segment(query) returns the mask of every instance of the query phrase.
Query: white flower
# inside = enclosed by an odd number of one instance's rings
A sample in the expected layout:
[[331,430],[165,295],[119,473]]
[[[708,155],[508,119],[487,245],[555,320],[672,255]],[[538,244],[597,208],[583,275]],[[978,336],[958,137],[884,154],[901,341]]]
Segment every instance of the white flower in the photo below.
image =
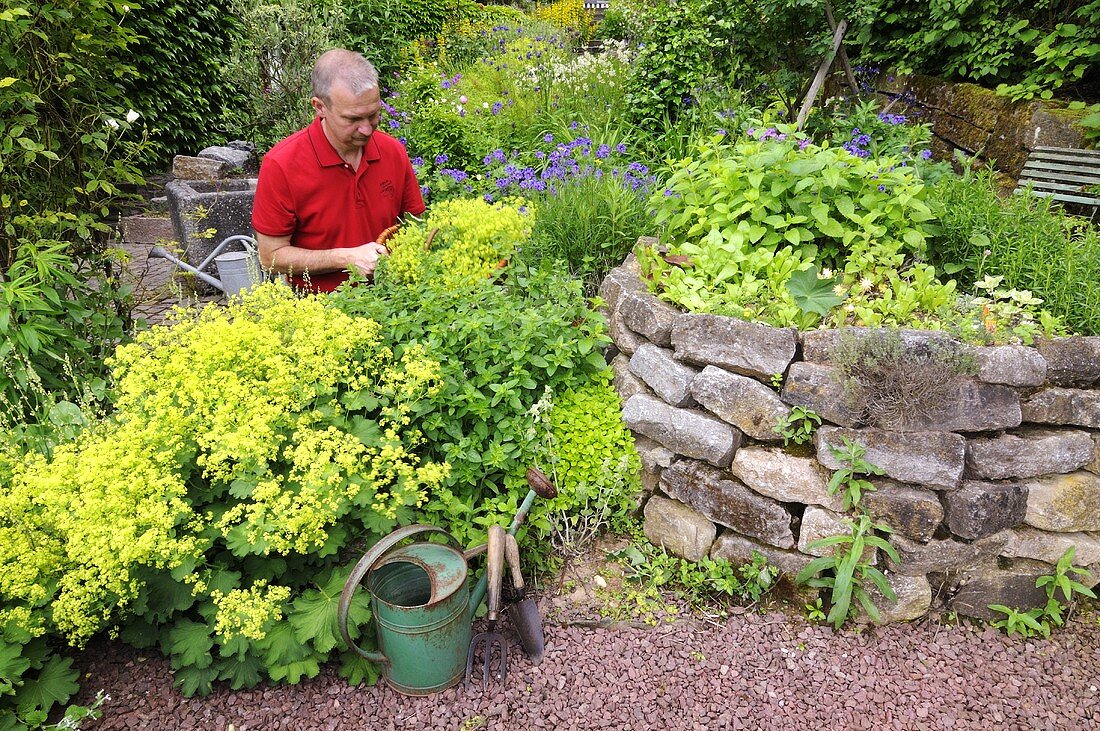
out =
[[137,120],[141,116],[140,113],[130,108],[126,116],[126,121],[131,124]]
[[118,130],[120,126],[117,120],[113,118],[106,118],[105,123],[108,127],[114,130]]
[[468,100],[467,96],[463,95],[459,97],[459,103],[465,105],[468,101]]
[[859,284],[861,291],[866,292],[871,290],[874,286],[874,282],[868,277],[864,277]]
[[484,110],[489,108],[489,104],[487,102],[483,102],[482,106]]

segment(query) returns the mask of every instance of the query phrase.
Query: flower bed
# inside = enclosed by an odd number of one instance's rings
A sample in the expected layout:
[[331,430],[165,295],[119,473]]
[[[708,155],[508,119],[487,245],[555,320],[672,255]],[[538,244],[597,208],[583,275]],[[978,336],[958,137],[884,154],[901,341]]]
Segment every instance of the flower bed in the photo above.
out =
[[[1036,584],[1072,546],[1076,562],[1100,577],[1100,371],[1100,337],[1044,338],[1035,345],[969,346],[936,332],[858,328],[809,330],[773,327],[725,316],[684,312],[650,294],[632,255],[603,281],[601,289],[615,346],[615,384],[624,403],[624,420],[636,436],[649,496],[644,507],[646,536],[679,555],[696,560],[707,555],[747,561],[756,550],[786,573],[797,574],[832,549],[814,542],[857,532],[844,516],[852,491],[830,490],[830,484],[864,482],[855,502],[881,529],[864,533],[887,538],[896,558],[871,546],[860,564],[882,568],[896,602],[873,590],[868,593],[886,621],[916,618],[935,608],[991,619],[990,604],[1027,608],[1043,605],[1048,596]],[[856,367],[873,357],[887,365],[876,374]],[[797,435],[813,433],[812,444],[794,445]]]

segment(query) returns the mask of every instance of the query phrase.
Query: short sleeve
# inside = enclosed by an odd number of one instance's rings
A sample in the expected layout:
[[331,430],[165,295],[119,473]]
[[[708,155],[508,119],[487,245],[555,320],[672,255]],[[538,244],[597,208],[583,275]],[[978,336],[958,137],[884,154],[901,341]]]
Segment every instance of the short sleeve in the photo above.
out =
[[266,156],[260,169],[252,212],[252,226],[258,232],[265,235],[281,237],[292,234],[297,228],[297,219],[289,186],[285,172],[277,160]]

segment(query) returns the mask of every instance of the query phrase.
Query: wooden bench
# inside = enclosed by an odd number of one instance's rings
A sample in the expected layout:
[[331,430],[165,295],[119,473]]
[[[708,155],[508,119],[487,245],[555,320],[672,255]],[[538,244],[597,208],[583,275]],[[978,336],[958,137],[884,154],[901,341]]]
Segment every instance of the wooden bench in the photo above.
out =
[[1049,198],[1061,203],[1088,209],[1090,220],[1094,220],[1100,204],[1100,150],[1088,150],[1072,148],[1038,147],[1031,152],[1019,178],[1016,192],[1025,191],[1030,184],[1032,195]]

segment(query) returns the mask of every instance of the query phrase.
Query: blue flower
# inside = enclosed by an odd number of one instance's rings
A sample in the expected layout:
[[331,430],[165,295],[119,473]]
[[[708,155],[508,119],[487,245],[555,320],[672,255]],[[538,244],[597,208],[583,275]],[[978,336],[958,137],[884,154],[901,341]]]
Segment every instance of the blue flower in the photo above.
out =
[[620,143],[615,146],[616,152],[620,154],[625,154],[627,151],[627,147],[625,143]]
[[494,199],[492,195],[493,194],[487,193],[483,196],[483,199],[487,202],[493,202]]
[[932,151],[929,149],[925,149],[920,154],[921,158],[926,160],[930,159],[932,155]]
[[885,184],[881,184],[879,185],[878,186],[878,190],[881,192],[885,192],[886,188]]
[[550,133],[548,133],[544,135],[543,140],[545,143],[552,143],[554,140],[554,136]]
[[418,157],[411,159],[411,164],[415,167],[419,167],[424,165],[424,161],[423,157]]
[[394,130],[399,129],[401,125],[399,121],[395,119],[391,119],[388,123],[389,128]]
[[443,153],[438,155],[434,158],[434,162],[437,166],[445,164],[449,161],[449,156],[445,153]]
[[503,108],[503,104],[500,102],[496,102],[491,106],[491,111],[492,115],[496,116],[501,112]]

